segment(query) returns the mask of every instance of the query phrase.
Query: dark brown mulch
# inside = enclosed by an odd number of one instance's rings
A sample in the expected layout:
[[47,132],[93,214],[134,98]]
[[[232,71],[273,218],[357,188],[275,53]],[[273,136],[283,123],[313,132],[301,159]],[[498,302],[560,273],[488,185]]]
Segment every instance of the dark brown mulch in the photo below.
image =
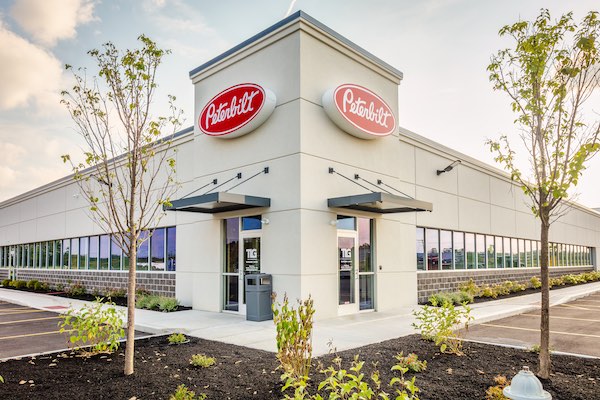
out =
[[[167,345],[165,336],[136,341],[136,373],[129,377],[122,376],[123,352],[109,356],[96,356],[89,359],[65,356],[42,356],[35,359],[13,360],[0,364],[0,373],[7,381],[0,385],[0,399],[129,399],[135,395],[138,399],[167,399],[179,384],[185,384],[197,393],[206,393],[209,399],[282,399],[275,355],[267,352],[216,342],[192,338],[189,344],[174,346]],[[432,343],[422,341],[416,334],[339,353],[347,367],[356,353],[366,362],[363,370],[368,377],[376,364],[384,383],[394,375],[389,371],[395,361],[394,356],[400,351],[417,353],[419,357],[428,361],[427,371],[417,374],[417,386],[421,388],[420,399],[483,399],[488,386],[492,385],[494,376],[502,374],[511,379],[523,365],[536,366],[537,355],[519,350],[465,342],[465,356],[459,357],[439,353]],[[600,360],[554,355],[554,373],[549,381],[543,383],[555,400],[600,400]],[[191,354],[204,353],[217,359],[217,365],[206,369],[198,369],[188,365]],[[313,387],[323,378],[317,367],[313,367]],[[314,360],[328,366],[333,356],[330,355]]]

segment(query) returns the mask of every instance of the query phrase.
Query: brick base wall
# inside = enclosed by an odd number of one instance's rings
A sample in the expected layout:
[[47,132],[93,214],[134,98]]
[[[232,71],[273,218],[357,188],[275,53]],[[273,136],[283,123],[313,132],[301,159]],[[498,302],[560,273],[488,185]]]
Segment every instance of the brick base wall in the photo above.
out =
[[[107,289],[127,289],[127,271],[95,271],[61,270],[23,269],[17,269],[17,279],[26,281],[34,279],[48,283],[51,287],[55,287],[60,284],[66,287],[74,283],[80,283],[84,285],[89,294],[96,290],[101,294],[105,293]],[[175,273],[149,272],[137,272],[136,284],[138,288],[142,288],[154,294],[171,297],[175,297]]]
[[[452,271],[418,272],[417,276],[418,290],[418,299],[419,303],[426,302],[430,295],[438,292],[447,291],[456,291],[461,284],[467,282],[471,279],[478,285],[500,283],[507,280],[523,282],[527,281],[533,276],[539,276],[540,272],[539,268],[528,268],[526,269],[495,269]],[[593,271],[593,267],[564,267],[560,268],[552,267],[550,270],[550,276],[553,277],[569,274],[577,274],[585,272]]]

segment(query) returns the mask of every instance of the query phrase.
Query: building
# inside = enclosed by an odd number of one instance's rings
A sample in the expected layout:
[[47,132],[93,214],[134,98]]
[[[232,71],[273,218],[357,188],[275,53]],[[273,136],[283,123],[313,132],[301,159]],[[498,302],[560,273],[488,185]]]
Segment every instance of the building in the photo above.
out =
[[[462,281],[490,282],[527,279],[539,273],[538,251],[539,223],[532,215],[519,188],[513,184],[507,174],[449,148],[398,127],[397,99],[402,73],[300,11],[190,72],[195,94],[195,125],[175,135],[180,192],[147,245],[139,250],[137,282],[148,290],[177,297],[182,304],[209,311],[244,312],[244,274],[257,271],[272,274],[275,292],[294,298],[314,297],[318,319],[367,311],[387,311],[424,301],[431,292],[454,289]],[[0,203],[0,278],[14,273],[20,279],[36,279],[65,286],[80,281],[88,288],[125,287],[127,271],[123,271],[123,258],[111,243],[111,238],[98,229],[86,213],[87,206],[70,176]],[[588,271],[597,267],[596,255],[600,244],[600,213],[576,204],[569,204],[570,211],[551,227],[552,275]]]

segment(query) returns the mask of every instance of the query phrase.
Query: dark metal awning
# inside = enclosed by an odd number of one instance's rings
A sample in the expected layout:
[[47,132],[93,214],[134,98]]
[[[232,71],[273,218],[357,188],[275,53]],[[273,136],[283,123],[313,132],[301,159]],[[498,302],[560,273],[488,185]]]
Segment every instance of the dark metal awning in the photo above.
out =
[[328,206],[335,208],[342,208],[383,214],[424,211],[432,211],[433,207],[432,203],[427,202],[382,192],[373,192],[364,194],[332,198],[328,198]]
[[216,192],[172,201],[170,206],[164,206],[163,209],[167,211],[182,211],[212,214],[231,211],[270,206],[270,198],[266,198],[253,196],[223,192]]

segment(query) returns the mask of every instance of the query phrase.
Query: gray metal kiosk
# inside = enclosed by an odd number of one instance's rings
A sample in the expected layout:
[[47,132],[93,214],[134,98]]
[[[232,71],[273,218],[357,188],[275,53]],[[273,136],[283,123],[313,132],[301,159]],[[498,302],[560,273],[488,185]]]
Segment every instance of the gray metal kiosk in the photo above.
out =
[[271,298],[272,294],[272,276],[269,274],[247,274],[245,278],[246,304],[246,319],[252,321],[264,321],[273,319],[273,315],[271,306],[272,302]]

